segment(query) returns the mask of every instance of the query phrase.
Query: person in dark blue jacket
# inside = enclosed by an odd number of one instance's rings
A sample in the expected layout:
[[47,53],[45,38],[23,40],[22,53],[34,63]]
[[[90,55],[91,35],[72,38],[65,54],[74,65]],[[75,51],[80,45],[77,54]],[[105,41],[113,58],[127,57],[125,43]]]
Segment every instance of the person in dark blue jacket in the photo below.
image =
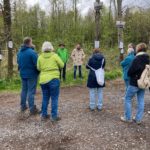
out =
[[[103,102],[103,88],[105,87],[105,83],[103,86],[100,86],[97,82],[95,73],[90,67],[94,68],[96,70],[102,67],[103,69],[105,66],[105,60],[104,56],[100,53],[99,49],[94,49],[94,50],[93,54],[89,60],[87,65],[86,66],[87,69],[90,69],[88,77],[87,86],[89,88],[90,96],[90,108],[92,112],[96,107],[96,97],[98,96],[97,110],[98,109],[100,111],[102,110]],[[102,63],[103,61],[103,65]]]
[[38,109],[37,109],[35,104],[34,103],[34,98],[36,91],[37,82],[38,76],[37,64],[37,60],[38,56],[34,49],[32,44],[32,40],[30,37],[26,37],[24,40],[24,42],[19,51],[17,55],[17,58],[18,68],[20,72],[20,76],[22,81],[22,85],[21,100],[21,111],[24,112],[27,108],[26,100],[28,100],[29,110],[30,108],[30,115],[38,113]]
[[121,63],[121,64],[123,71],[123,77],[126,87],[126,91],[127,89],[128,88],[130,79],[128,75],[128,71],[135,57],[134,54],[134,49],[132,48],[128,48],[128,52],[127,50],[128,54],[127,56]]

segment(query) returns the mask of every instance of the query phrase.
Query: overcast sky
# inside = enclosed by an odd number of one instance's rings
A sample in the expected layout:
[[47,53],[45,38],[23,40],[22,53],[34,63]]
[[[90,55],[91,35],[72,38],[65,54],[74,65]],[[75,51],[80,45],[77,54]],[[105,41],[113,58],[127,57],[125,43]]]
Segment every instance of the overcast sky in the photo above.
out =
[[[124,6],[127,5],[129,6],[127,7],[138,6],[146,8],[146,7],[150,7],[150,0],[124,0],[123,3]],[[78,4],[78,8],[82,14],[84,14],[90,9],[88,8],[93,8],[94,6],[94,4],[95,0],[78,0],[81,2]],[[49,8],[49,4],[48,0],[26,0],[26,1],[29,6],[33,6],[34,4],[38,3],[40,4],[41,8],[47,10],[45,9]],[[109,1],[111,0],[101,0],[105,5],[109,6]],[[70,1],[72,0],[65,0],[69,2]]]
[[[80,9],[83,14],[87,12],[89,9],[89,8],[93,8],[94,6],[94,4],[95,0],[80,0],[80,3],[78,5],[78,9]],[[37,3],[39,3],[41,7],[41,8],[45,9],[43,8],[47,8],[49,3],[48,4],[48,0],[26,0],[29,5],[32,6]],[[104,2],[104,4],[108,4],[108,0],[100,0]]]

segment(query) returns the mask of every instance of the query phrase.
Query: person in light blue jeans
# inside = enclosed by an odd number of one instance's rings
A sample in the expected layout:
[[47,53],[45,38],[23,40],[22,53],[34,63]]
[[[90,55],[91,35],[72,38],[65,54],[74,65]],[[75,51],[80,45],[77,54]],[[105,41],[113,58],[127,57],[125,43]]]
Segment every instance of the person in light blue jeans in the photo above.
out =
[[137,113],[135,117],[135,120],[138,122],[140,122],[142,119],[144,111],[144,98],[145,90],[141,89],[140,89],[137,87],[129,85],[125,98],[125,106],[124,104],[125,114],[126,120],[129,120],[129,122],[132,118],[131,119],[132,115],[132,99],[137,93]]
[[[89,88],[90,100],[90,109],[91,111],[95,110],[96,106],[99,112],[100,111],[102,110],[103,102],[103,89],[105,86],[105,82],[102,86],[97,83],[97,81],[95,73],[91,68],[95,69],[96,70],[101,68],[101,66],[104,70],[105,64],[105,60],[104,56],[100,53],[99,49],[94,49],[93,55],[92,56],[89,60],[87,65],[86,66],[87,69],[89,69],[89,73],[88,77],[87,86]],[[98,102],[97,100],[98,98]]]
[[[89,88],[90,98],[90,109],[93,110],[95,109],[96,105],[96,103],[97,103],[97,106],[98,110],[102,110],[103,102],[103,88]],[[96,102],[96,98],[98,98],[98,102],[97,102]]]
[[142,43],[141,42],[138,46],[137,44],[136,51],[137,53],[135,58],[132,63],[128,71],[128,76],[130,77],[130,81],[126,94],[124,104],[124,116],[121,117],[121,121],[126,122],[132,122],[132,98],[136,95],[137,95],[137,110],[136,115],[133,119],[133,121],[137,123],[138,124],[140,124],[142,120],[144,112],[144,99],[145,89],[140,89],[138,86],[138,81],[140,78],[144,70],[146,65],[150,64],[150,58],[148,54],[146,52],[147,48],[146,44]]

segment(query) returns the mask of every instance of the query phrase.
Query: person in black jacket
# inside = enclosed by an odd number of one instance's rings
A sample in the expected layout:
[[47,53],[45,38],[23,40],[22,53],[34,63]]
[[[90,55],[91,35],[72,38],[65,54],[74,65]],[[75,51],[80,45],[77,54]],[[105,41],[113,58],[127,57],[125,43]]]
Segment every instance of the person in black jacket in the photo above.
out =
[[121,120],[125,122],[130,122],[133,120],[131,119],[132,113],[132,102],[131,104],[132,99],[136,94],[137,96],[137,113],[134,119],[135,122],[139,124],[140,124],[143,116],[144,110],[144,98],[145,90],[139,88],[138,85],[137,81],[139,80],[144,70],[146,65],[149,64],[150,64],[150,58],[148,54],[146,52],[147,48],[146,44],[142,43],[138,45],[137,44],[136,51],[137,53],[135,59],[134,59],[132,64],[130,68],[129,67],[128,75],[130,78],[130,84],[127,90],[127,92],[125,98],[125,105],[124,103],[125,112],[124,117],[121,117]]
[[94,49],[93,55],[92,56],[89,60],[87,65],[86,66],[87,69],[90,69],[88,77],[87,86],[89,88],[90,96],[90,108],[92,112],[96,107],[96,96],[98,96],[98,101],[97,108],[100,112],[102,110],[103,100],[103,88],[105,87],[105,83],[103,86],[100,86],[97,82],[95,73],[90,67],[94,68],[96,70],[102,67],[103,69],[105,66],[105,60],[104,56],[100,53],[99,49]]

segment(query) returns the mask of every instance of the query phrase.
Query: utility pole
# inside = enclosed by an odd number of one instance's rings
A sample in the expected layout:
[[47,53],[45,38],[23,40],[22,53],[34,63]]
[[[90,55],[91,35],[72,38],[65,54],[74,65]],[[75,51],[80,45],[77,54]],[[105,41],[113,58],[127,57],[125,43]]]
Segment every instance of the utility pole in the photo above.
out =
[[101,3],[100,0],[96,0],[95,4],[94,2],[95,16],[95,48],[99,48],[100,46],[100,10],[102,9],[103,5],[102,1]]
[[118,30],[118,46],[120,54],[120,60],[121,62],[124,58],[124,48],[123,33],[123,29],[125,25],[125,22],[123,22],[122,13],[122,0],[117,0],[118,15],[118,19],[116,23]]

